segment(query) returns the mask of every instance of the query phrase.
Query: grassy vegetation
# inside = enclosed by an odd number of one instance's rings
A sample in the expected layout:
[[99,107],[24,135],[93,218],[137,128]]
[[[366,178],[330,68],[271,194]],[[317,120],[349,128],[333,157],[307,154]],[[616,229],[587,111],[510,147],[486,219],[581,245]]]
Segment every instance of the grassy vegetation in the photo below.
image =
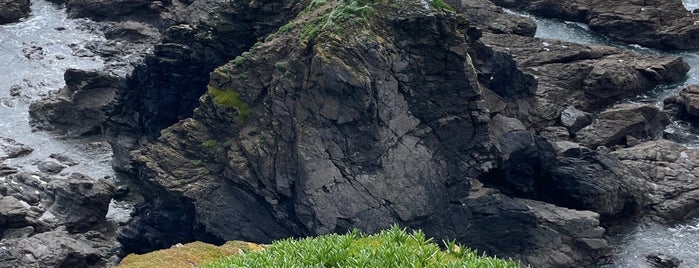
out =
[[[371,15],[374,12],[373,5],[384,2],[384,0],[337,0],[339,3],[332,9],[327,9],[317,16],[314,20],[307,24],[305,26],[301,31],[300,38],[307,40],[314,40],[322,31],[329,30],[336,31],[340,29],[339,23],[349,21],[360,22],[365,22]],[[315,0],[306,8],[305,12],[309,12],[327,4],[327,0]]]
[[199,267],[209,268],[234,267],[402,267],[510,267],[515,268],[520,266],[513,262],[480,255],[470,249],[464,248],[452,242],[445,245],[446,250],[442,250],[419,230],[410,234],[395,226],[389,230],[385,230],[378,234],[367,236],[354,232],[344,235],[326,235],[315,238],[295,239],[289,239],[275,242],[262,251],[250,251],[211,262]]
[[123,259],[117,268],[150,268],[154,267],[165,268],[172,268],[191,267],[236,254],[247,251],[263,250],[262,246],[251,243],[235,241],[231,241],[221,246],[216,246],[200,242],[195,242],[149,253],[141,255],[131,254]]
[[218,89],[212,86],[208,86],[208,93],[212,96],[214,103],[220,106],[228,107],[237,109],[238,114],[236,120],[243,122],[247,119],[251,111],[249,105],[242,100],[237,92],[233,91],[225,90]]
[[438,10],[443,11],[447,10],[450,11],[455,12],[455,9],[450,5],[443,0],[431,0],[430,3],[432,7]]

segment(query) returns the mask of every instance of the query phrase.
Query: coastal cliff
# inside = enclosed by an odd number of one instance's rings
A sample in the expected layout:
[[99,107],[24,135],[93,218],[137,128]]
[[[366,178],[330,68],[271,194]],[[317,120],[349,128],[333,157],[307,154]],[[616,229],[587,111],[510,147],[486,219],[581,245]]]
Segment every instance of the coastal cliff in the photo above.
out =
[[[119,230],[120,254],[142,253],[196,240],[217,244],[236,239],[266,244],[278,239],[340,233],[356,228],[371,234],[395,225],[421,230],[434,239],[453,240],[490,255],[515,259],[536,267],[590,266],[611,254],[605,235],[612,229],[645,217],[668,225],[693,218],[699,208],[696,151],[662,138],[672,116],[696,120],[695,87],[686,88],[677,98],[667,100],[669,114],[652,105],[619,102],[684,79],[689,67],[681,57],[639,54],[615,47],[578,44],[535,38],[536,24],[527,18],[507,12],[495,4],[543,15],[590,23],[590,28],[619,40],[638,43],[668,49],[693,48],[694,26],[681,27],[674,36],[661,22],[635,39],[616,32],[629,29],[612,27],[618,21],[640,23],[629,14],[609,19],[616,6],[605,2],[594,7],[574,1],[536,1],[525,7],[514,1],[367,0],[261,1],[143,1],[65,0],[70,15],[114,22],[106,45],[97,47],[110,64],[108,75],[72,70],[65,75],[69,85],[56,96],[32,106],[31,115],[36,123],[76,135],[103,133],[114,149],[114,168],[127,172],[134,187],[143,197],[128,225]],[[694,16],[676,4],[653,2],[637,8],[667,9],[668,14],[683,14],[682,22]],[[78,106],[97,89],[101,92],[100,105]],[[137,60],[123,65],[124,51],[135,51]],[[71,124],[73,118],[88,115],[90,125]],[[115,100],[105,106],[106,96]]]

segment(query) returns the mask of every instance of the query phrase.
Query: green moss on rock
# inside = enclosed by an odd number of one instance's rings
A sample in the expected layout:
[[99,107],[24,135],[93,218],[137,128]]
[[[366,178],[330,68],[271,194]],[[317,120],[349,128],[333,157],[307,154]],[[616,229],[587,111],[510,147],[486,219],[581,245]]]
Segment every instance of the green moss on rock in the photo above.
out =
[[222,90],[214,87],[210,85],[208,88],[208,92],[212,97],[215,104],[220,106],[232,108],[236,109],[238,113],[236,119],[240,121],[246,121],[251,111],[249,105],[243,101],[240,97],[239,93],[231,90]]

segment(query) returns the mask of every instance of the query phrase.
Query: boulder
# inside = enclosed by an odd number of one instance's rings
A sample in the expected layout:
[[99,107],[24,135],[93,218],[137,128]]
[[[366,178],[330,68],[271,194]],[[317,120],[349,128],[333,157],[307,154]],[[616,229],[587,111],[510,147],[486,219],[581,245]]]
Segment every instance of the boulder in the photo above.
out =
[[17,142],[13,139],[10,138],[0,137],[0,161],[7,159],[21,157],[29,154],[33,152],[33,148]]
[[653,139],[662,136],[663,131],[670,121],[667,115],[654,106],[638,104],[621,104],[606,110],[599,114],[593,123],[583,128],[576,133],[576,140],[581,144],[587,147],[594,148],[601,146],[613,146],[627,143],[626,138],[628,135],[641,140]]
[[109,75],[99,71],[89,71],[70,69],[65,72],[64,78],[67,85],[57,93],[49,96],[31,104],[29,109],[30,119],[30,125],[38,129],[54,131],[71,136],[80,136],[101,133],[101,110],[114,99],[116,91],[123,86],[123,79]]
[[562,125],[572,132],[575,132],[592,123],[592,114],[584,112],[575,108],[575,107],[570,106],[562,110],[560,120]]
[[699,181],[699,150],[689,149],[679,144],[665,140],[657,140],[643,143],[639,145],[614,151],[612,155],[616,156],[627,166],[636,168],[640,170],[645,180],[650,184],[650,188],[646,190],[650,198],[650,205],[644,208],[645,212],[657,221],[671,225],[693,219],[699,216]]
[[675,257],[660,253],[652,253],[645,256],[647,262],[654,268],[675,268],[679,267],[682,262],[681,260]]
[[[450,238],[462,241],[468,246],[502,258],[512,258],[522,260],[534,267],[567,267],[591,265],[590,261],[610,254],[610,249],[604,237],[605,229],[599,226],[599,215],[593,212],[568,209],[537,201],[509,197],[495,193],[484,193],[485,188],[478,193],[448,208],[449,214],[445,218],[449,230],[443,230]],[[427,233],[435,231],[426,228]]]
[[487,0],[448,0],[447,2],[459,12],[464,14],[474,26],[479,28],[484,31],[499,34],[514,34],[526,36],[534,36],[536,29],[536,25],[534,21],[528,18],[509,13]]
[[100,234],[95,232],[90,232],[83,234],[70,234],[64,231],[57,230],[37,234],[33,236],[25,238],[18,238],[4,239],[0,240],[0,261],[0,267],[4,268],[21,267],[106,267],[108,263],[109,258],[115,254],[118,248],[116,244],[110,241]]
[[78,173],[73,173],[65,179],[58,179],[51,182],[55,192],[53,198],[53,202],[47,210],[57,217],[59,222],[65,226],[69,232],[86,232],[105,222],[105,218],[111,199],[116,193],[116,188],[112,182],[104,179],[93,179]]
[[[535,83],[521,83],[522,79],[511,80],[518,83],[510,87],[502,86],[510,91],[492,89],[506,105],[501,109],[504,114],[521,120],[525,126],[539,131],[548,126],[561,125],[561,113],[569,106],[587,113],[597,113],[615,103],[620,99],[634,97],[640,94],[654,89],[657,85],[674,82],[684,78],[684,74],[689,70],[689,65],[679,57],[640,56],[614,48],[605,46],[589,46],[554,40],[548,40],[515,35],[499,35],[484,33],[480,40],[495,51],[511,55],[515,63],[512,68],[518,68],[526,76],[536,77]],[[516,98],[509,98],[511,90],[534,84],[535,88],[531,94],[518,94]],[[476,68],[480,68],[480,55],[476,54],[473,61]],[[483,84],[489,87],[497,83],[480,80]]]
[[699,49],[699,42],[696,41],[699,36],[699,24],[695,23],[699,18],[698,14],[686,10],[682,2],[678,0],[670,1],[626,1],[606,0],[598,1],[576,0],[566,0],[562,1],[552,0],[517,1],[512,0],[493,0],[492,2],[500,6],[524,10],[543,17],[560,19],[585,23],[589,25],[590,29],[605,35],[613,39],[629,43],[669,50]]
[[37,167],[39,171],[50,174],[57,174],[61,172],[62,170],[66,168],[66,166],[53,160],[45,160],[47,161],[42,161],[38,163]]
[[640,213],[642,208],[650,202],[650,198],[647,194],[651,186],[645,181],[645,177],[641,171],[633,166],[628,166],[602,146],[594,151],[584,147],[579,147],[572,143],[562,143],[558,142],[556,147],[562,152],[550,172],[550,177],[543,182],[538,188],[541,199],[561,206],[578,209],[582,209],[594,211],[602,215],[604,221],[620,219],[627,220]]
[[681,90],[678,96],[671,97],[664,100],[664,109],[670,114],[678,118],[686,120],[691,122],[696,125],[699,125],[699,86],[693,85],[688,87]]
[[25,17],[29,14],[30,10],[30,0],[8,0],[0,2],[0,24],[10,23],[19,21],[21,18]]
[[98,21],[116,21],[130,19],[155,22],[164,8],[170,5],[172,1],[166,0],[162,1],[140,0],[118,0],[114,1],[106,0],[60,0],[66,4],[68,16],[76,18],[89,18]]

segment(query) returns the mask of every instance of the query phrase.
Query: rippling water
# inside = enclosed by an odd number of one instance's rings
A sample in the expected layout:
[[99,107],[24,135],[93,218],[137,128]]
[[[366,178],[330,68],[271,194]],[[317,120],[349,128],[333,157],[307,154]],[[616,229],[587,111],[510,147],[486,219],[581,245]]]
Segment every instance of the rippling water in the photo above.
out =
[[67,19],[64,11],[44,0],[34,0],[32,4],[32,12],[30,16],[19,23],[0,25],[0,89],[0,136],[10,138],[34,148],[34,152],[26,157],[5,161],[11,165],[23,167],[24,170],[36,170],[34,163],[48,159],[52,153],[61,153],[69,156],[82,164],[67,168],[64,172],[79,172],[95,177],[114,176],[111,166],[111,151],[99,137],[88,139],[66,139],[44,132],[33,132],[29,126],[28,107],[30,102],[46,95],[49,91],[58,89],[64,86],[63,74],[67,68],[94,69],[103,66],[101,58],[94,55],[82,46],[86,43],[103,39],[102,34],[87,30],[92,27],[90,21]]
[[[609,238],[614,252],[613,263],[603,267],[643,268],[651,266],[645,261],[645,256],[654,253],[661,253],[676,257],[683,261],[680,267],[699,267],[699,219],[689,223],[671,227],[661,226],[656,224],[642,225],[620,235]],[[662,108],[662,100],[673,95],[677,95],[680,90],[688,85],[694,85],[699,84],[699,51],[681,52],[671,53],[658,51],[631,44],[624,44],[611,41],[607,38],[592,33],[585,24],[537,18],[526,14],[516,13],[536,20],[538,27],[535,37],[561,40],[576,43],[591,45],[609,45],[643,54],[681,56],[691,67],[686,80],[675,84],[660,86],[653,91],[633,99],[624,101],[652,103]],[[699,132],[696,128],[692,128],[681,122],[676,122],[668,128],[668,131],[684,132],[695,137],[699,136]],[[699,0],[684,0],[685,7],[690,10],[699,8]],[[699,148],[699,139],[685,143],[687,147]]]

